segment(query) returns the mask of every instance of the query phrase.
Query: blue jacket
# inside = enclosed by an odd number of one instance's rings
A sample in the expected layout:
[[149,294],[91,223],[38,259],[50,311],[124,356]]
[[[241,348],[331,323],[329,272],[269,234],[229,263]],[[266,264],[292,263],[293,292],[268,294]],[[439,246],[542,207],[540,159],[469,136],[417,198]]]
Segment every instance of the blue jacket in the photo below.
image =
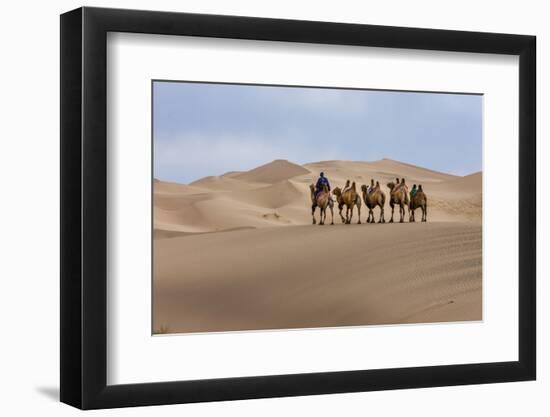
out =
[[322,187],[325,183],[327,186],[329,191],[331,190],[330,185],[328,179],[325,177],[319,177],[319,178],[316,184],[316,190],[318,193],[321,189],[322,191]]

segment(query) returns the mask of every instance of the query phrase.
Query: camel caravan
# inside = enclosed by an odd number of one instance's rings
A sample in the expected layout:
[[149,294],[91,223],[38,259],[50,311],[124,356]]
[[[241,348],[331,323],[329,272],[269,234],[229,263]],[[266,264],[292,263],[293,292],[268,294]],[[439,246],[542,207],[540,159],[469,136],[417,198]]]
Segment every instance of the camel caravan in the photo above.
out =
[[[335,197],[342,223],[351,224],[355,207],[357,210],[357,224],[361,224],[361,209],[363,201],[368,210],[367,223],[375,223],[374,209],[379,206],[380,210],[378,223],[385,223],[384,207],[386,202],[386,195],[382,189],[379,182],[371,179],[370,187],[364,184],[361,187],[361,195],[358,193],[356,183],[347,180],[344,188],[336,187],[331,191]],[[395,182],[390,182],[386,184],[389,191],[388,201],[391,208],[391,216],[389,223],[394,223],[394,210],[398,206],[400,223],[404,222],[406,208],[408,208],[409,216],[409,222],[415,222],[415,211],[420,208],[422,213],[421,222],[427,222],[427,197],[421,185],[414,184],[410,191],[403,178],[396,178]],[[331,214],[331,225],[334,225],[334,202],[331,195],[330,184],[322,171],[316,185],[311,184],[310,188],[312,205],[311,210],[313,224],[317,224],[315,213],[319,207],[319,225],[325,225],[328,208]],[[342,212],[345,206],[345,217]]]

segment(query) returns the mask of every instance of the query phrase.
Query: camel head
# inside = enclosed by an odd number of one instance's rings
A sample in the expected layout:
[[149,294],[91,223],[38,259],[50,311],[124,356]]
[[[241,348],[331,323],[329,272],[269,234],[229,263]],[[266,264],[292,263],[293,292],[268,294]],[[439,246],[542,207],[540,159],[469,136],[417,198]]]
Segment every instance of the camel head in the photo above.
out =
[[312,184],[311,183],[309,187],[310,189],[310,193],[312,202],[314,202],[315,198],[315,186]]
[[418,192],[423,192],[422,186],[420,183],[418,186]]
[[332,192],[335,196],[340,197],[342,192],[341,193],[341,189],[339,187],[335,187],[333,191]]
[[367,192],[367,187],[364,183],[361,187],[362,192],[365,193]]
[[396,184],[392,182],[388,182],[390,183],[387,183],[387,187],[391,190],[393,190],[395,188]]
[[405,184],[405,180],[403,177],[401,180],[401,184]]

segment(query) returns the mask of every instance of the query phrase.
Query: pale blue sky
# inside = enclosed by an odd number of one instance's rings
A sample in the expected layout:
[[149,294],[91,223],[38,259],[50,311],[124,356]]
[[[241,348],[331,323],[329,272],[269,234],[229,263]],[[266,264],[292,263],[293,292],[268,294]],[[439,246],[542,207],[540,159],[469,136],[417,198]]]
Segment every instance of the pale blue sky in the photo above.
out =
[[185,183],[210,175],[220,175],[228,171],[247,170],[277,159],[286,159],[300,164],[325,160],[374,160],[389,158],[452,174],[463,175],[482,170],[482,95],[472,95],[287,87],[259,86],[155,81],[153,87],[153,100],[154,176],[159,179]]

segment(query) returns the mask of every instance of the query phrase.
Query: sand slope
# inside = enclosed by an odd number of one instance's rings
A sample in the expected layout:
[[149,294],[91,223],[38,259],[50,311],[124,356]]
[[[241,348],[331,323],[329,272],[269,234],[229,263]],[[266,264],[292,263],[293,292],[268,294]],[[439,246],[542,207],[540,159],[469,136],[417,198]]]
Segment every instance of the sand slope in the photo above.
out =
[[[195,332],[287,328],[322,327],[399,323],[481,320],[481,257],[482,173],[459,177],[391,160],[372,161],[321,161],[301,166],[288,161],[277,160],[246,172],[230,172],[223,175],[203,178],[188,185],[154,181],[154,331],[159,332]],[[312,226],[309,184],[315,182],[320,171],[325,172],[333,187],[343,185],[347,179],[357,182],[358,188],[372,178],[384,185],[397,177],[404,177],[409,185],[421,183],[428,197],[428,223],[342,225],[335,211],[335,226]],[[367,211],[363,205],[362,220],[366,219]],[[386,220],[390,215],[390,207],[386,204]]]
[[[322,161],[301,166],[288,161],[277,160],[246,172],[231,172],[223,175],[203,178],[188,185],[170,183],[154,180],[154,226],[157,237],[170,235],[162,232],[212,232],[244,227],[255,228],[311,224],[309,185],[317,180],[319,172],[324,171],[333,186],[343,186],[346,180],[356,181],[359,190],[361,184],[369,184],[371,178],[382,183],[384,192],[388,195],[387,182],[403,176],[409,185],[421,183],[428,197],[429,220],[439,222],[481,222],[482,208],[482,173],[459,177],[391,160],[385,159],[371,162],[355,161]],[[367,211],[362,211],[362,219],[366,219]],[[386,202],[386,209],[389,215],[390,206]],[[378,208],[374,212],[378,219]]]
[[285,160],[276,160],[272,162],[253,169],[249,171],[237,174],[231,177],[238,180],[250,182],[261,182],[273,184],[280,181],[285,180],[302,175],[306,175],[310,173],[307,169],[301,166]]
[[156,242],[154,264],[154,328],[170,332],[194,332],[286,328],[322,327],[419,322],[481,320],[481,229],[479,225],[454,222],[422,224],[307,226],[234,231],[160,240]]

